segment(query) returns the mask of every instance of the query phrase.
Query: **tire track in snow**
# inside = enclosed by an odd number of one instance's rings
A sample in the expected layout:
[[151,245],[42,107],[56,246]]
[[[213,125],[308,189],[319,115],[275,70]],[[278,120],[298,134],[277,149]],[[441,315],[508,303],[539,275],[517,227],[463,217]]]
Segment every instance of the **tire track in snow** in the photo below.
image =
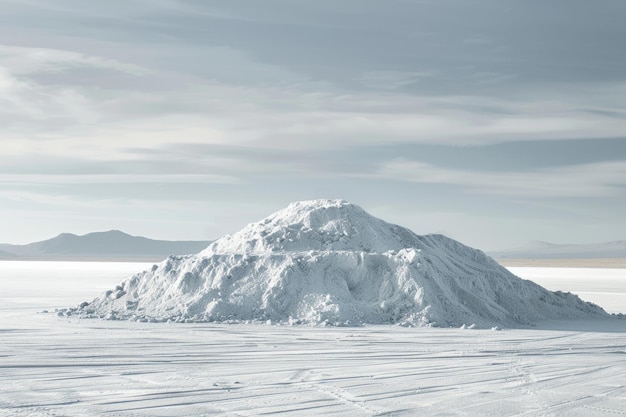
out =
[[390,413],[390,411],[368,404],[366,400],[362,400],[347,390],[329,382],[325,376],[309,369],[299,369],[290,378],[295,384],[305,386],[327,395],[350,407],[361,411],[373,416],[378,416]]

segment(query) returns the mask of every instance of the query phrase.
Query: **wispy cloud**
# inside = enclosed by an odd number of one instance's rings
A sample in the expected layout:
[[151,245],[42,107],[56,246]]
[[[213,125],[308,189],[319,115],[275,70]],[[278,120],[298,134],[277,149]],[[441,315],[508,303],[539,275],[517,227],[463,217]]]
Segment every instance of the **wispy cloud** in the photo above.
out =
[[523,172],[486,172],[459,170],[438,167],[425,163],[401,159],[397,159],[382,164],[374,177],[397,181],[403,181],[427,184],[435,184],[459,186],[470,192],[515,196],[550,198],[575,197],[601,197],[623,195],[626,191],[626,161],[585,164]]
[[394,90],[408,86],[417,82],[421,79],[433,77],[433,73],[426,71],[421,72],[415,71],[388,71],[372,71],[364,73],[357,77],[357,81],[367,87],[384,90]]
[[4,68],[14,74],[32,74],[42,72],[60,72],[81,67],[104,69],[117,71],[135,75],[141,75],[151,72],[147,69],[137,65],[118,61],[113,59],[92,55],[88,55],[72,51],[58,49],[16,46],[10,45],[0,45],[0,62]]
[[116,174],[60,175],[61,174],[44,175],[22,174],[0,174],[0,182],[4,185],[64,185],[87,184],[119,184],[142,183],[173,184],[236,184],[241,182],[238,178],[224,175],[196,174]]
[[[125,151],[130,147],[149,150],[170,148],[181,142],[208,145],[229,145],[260,149],[298,149],[317,150],[411,143],[476,146],[511,141],[622,137],[626,129],[626,118],[613,117],[625,106],[626,84],[574,86],[565,84],[555,91],[545,92],[541,85],[500,95],[416,94],[403,88],[422,79],[441,84],[440,74],[428,71],[381,70],[361,72],[359,80],[375,89],[349,89],[263,62],[253,55],[230,47],[204,47],[203,62],[210,63],[207,77],[162,68],[146,70],[143,66],[121,60],[50,48],[30,48],[5,45],[0,47],[0,119],[6,128],[2,138],[4,155],[29,155],[35,150],[50,155],[72,154],[77,157],[101,159],[134,158]],[[79,67],[127,74],[137,81],[137,86],[115,84],[115,78],[102,88],[71,83],[71,74],[66,75],[66,83],[51,83],[36,77],[43,73],[63,73]],[[493,72],[471,72],[474,82],[501,83],[514,77]]]

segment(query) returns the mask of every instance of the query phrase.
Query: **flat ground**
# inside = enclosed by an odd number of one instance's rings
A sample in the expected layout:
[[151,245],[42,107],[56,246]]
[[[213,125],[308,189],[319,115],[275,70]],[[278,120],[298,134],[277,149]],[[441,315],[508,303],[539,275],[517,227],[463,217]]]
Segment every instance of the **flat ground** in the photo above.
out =
[[590,258],[588,259],[496,259],[498,263],[506,267],[547,267],[570,268],[626,268],[626,259],[622,258]]
[[8,317],[4,313],[0,330],[0,416],[109,416],[296,415],[350,415],[541,416],[552,415],[583,416],[613,416],[626,414],[626,320],[618,320],[596,332],[597,324],[581,322],[571,326],[576,330],[506,330],[416,329],[381,326],[357,328],[317,328],[252,325],[156,324],[59,319],[52,314],[32,316],[17,314]]
[[[40,314],[42,306],[76,305],[99,287],[108,288],[136,266],[39,264],[34,265],[4,264],[0,270],[0,417],[28,416],[43,417],[94,416],[142,417],[147,416],[367,415],[482,416],[626,416],[626,318],[593,322],[542,323],[541,328],[492,330],[405,328],[393,326],[370,326],[358,328],[322,328],[255,325],[137,323],[59,318],[54,313]],[[599,275],[593,284],[603,281]]]

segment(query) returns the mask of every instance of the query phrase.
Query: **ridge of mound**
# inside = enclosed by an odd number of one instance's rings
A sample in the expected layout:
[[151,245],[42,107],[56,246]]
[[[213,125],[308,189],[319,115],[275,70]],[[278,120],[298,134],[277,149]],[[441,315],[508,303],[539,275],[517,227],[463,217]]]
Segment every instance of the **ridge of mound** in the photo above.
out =
[[549,319],[586,318],[609,316],[600,307],[583,301],[569,293],[551,292],[530,281],[519,279],[482,252],[440,235],[419,236],[405,228],[390,224],[372,216],[359,207],[342,200],[314,200],[294,203],[259,222],[249,224],[240,231],[217,240],[195,256],[172,256],[149,270],[136,274],[91,302],[60,312],[65,315],[148,321],[278,322],[296,324],[358,325],[367,323],[424,326],[457,326],[466,325],[512,327]]

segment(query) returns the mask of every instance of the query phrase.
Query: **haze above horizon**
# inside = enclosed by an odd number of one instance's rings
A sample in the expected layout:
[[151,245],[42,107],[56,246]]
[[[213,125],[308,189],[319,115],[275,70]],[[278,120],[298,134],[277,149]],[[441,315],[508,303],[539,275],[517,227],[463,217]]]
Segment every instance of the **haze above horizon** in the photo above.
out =
[[490,251],[520,246],[532,240],[575,244],[626,240],[626,56],[621,43],[626,36],[626,3],[615,0],[542,2],[361,0],[330,1],[198,2],[179,0],[86,2],[63,0],[57,2],[0,0],[0,204],[3,242],[25,244],[67,232],[80,234],[117,228],[131,234],[169,240],[213,240],[299,200],[341,197],[390,222],[405,226],[419,234],[441,233],[474,247]]

